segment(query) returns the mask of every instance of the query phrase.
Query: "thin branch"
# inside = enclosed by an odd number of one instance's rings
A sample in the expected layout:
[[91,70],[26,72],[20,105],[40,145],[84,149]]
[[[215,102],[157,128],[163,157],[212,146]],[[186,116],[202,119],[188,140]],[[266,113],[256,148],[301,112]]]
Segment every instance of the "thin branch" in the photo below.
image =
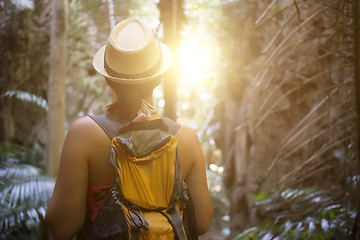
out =
[[294,4],[298,15],[298,20],[301,22],[302,21],[301,16],[301,14],[296,0],[294,0]]
[[[293,87],[276,100],[274,104],[269,107],[262,117],[255,125],[251,130],[252,131],[254,131],[264,120],[269,114],[273,108],[289,95],[294,92],[297,88],[298,87]],[[345,65],[336,67],[336,68],[330,70],[326,70],[315,75],[310,78],[303,83],[304,84],[308,83],[317,79],[325,75],[325,73],[332,72],[343,69],[348,67],[352,67],[354,65],[352,64],[347,64]]]
[[286,174],[279,180],[277,184],[282,184],[280,183],[286,180],[286,179],[295,174],[302,169],[307,165],[313,162],[316,158],[321,156],[322,154],[336,146],[350,139],[353,136],[347,136],[337,141],[318,149],[310,158],[305,161],[299,166],[297,167],[292,171]]
[[[288,40],[301,28],[307,24],[321,13],[323,12],[336,3],[336,0],[335,2],[329,5],[324,7],[317,11],[309,17],[306,19],[289,33],[282,41],[272,53],[268,58],[265,63],[265,66],[267,66],[272,63],[272,62],[276,55],[277,56],[279,51]],[[257,85],[260,85],[261,83],[262,82],[255,78],[254,82],[258,82]]]
[[292,19],[295,14],[295,12],[293,12],[285,21],[285,23],[281,25],[280,29],[278,31],[274,36],[267,46],[266,46],[262,52],[263,54],[266,53],[275,42],[275,41],[280,35],[282,33],[284,28],[288,22]]
[[[272,162],[266,171],[260,175],[261,180],[262,179],[266,179],[266,178],[274,168],[280,161],[285,159],[304,146],[309,142],[310,142],[319,137],[327,133],[327,129],[325,129],[312,136],[312,138],[308,139],[301,144],[296,146],[295,148],[288,152],[285,156],[281,157],[282,153],[283,150],[298,136],[307,130],[310,126],[329,114],[329,112],[324,112],[319,116],[314,119],[308,124],[302,128],[298,131],[292,134],[290,132],[285,138],[287,140],[283,140],[284,144],[281,144],[281,148],[278,151],[278,153],[274,158]],[[345,105],[345,104],[341,103],[329,110],[330,111],[335,111],[339,108]],[[353,109],[349,109],[344,113],[348,112],[353,111]]]
[[283,12],[289,8],[291,6],[287,6],[282,9],[278,11],[266,19],[262,22],[258,24],[255,23],[255,27],[258,28],[259,28],[263,25],[270,20]]
[[[322,172],[328,171],[337,167],[337,164],[329,165],[322,164],[323,167],[317,169],[311,172],[309,172],[304,176],[303,176],[295,181],[292,185],[296,185],[311,177],[315,175],[319,175]],[[288,184],[291,182],[285,182]],[[329,159],[332,159],[330,156]],[[323,161],[322,163],[324,163]]]
[[277,1],[278,0],[273,0],[268,6],[265,10],[255,22],[255,25],[258,25],[260,22],[269,11]]
[[347,50],[353,49],[353,47],[346,47],[348,48],[339,49],[335,51],[329,52],[315,58],[307,62],[301,67],[296,71],[291,72],[289,75],[285,76],[281,82],[275,86],[267,96],[260,107],[259,107],[257,112],[260,112],[264,107],[271,97],[283,84],[289,80],[291,79],[289,78],[295,75],[293,74],[299,74],[300,71],[306,67],[310,66],[323,59],[331,55],[333,55],[339,52]]
[[[314,135],[312,135],[312,137],[306,140],[299,145],[298,145],[293,149],[285,154],[283,158],[285,159],[289,157],[298,150],[304,146],[308,143],[319,137],[323,135],[327,132],[327,129],[323,129],[316,134]],[[307,129],[313,124],[322,118],[328,115],[330,113],[328,112],[324,112],[318,117],[312,121],[295,134],[296,136],[305,131],[302,129]],[[291,142],[296,138],[294,137],[290,139],[285,143],[285,145],[278,151],[280,152]],[[336,110],[346,104],[339,104],[335,109],[329,110],[330,112]],[[350,108],[341,115],[351,112],[355,109],[352,108]],[[337,122],[338,125],[345,120],[341,119],[343,120]]]

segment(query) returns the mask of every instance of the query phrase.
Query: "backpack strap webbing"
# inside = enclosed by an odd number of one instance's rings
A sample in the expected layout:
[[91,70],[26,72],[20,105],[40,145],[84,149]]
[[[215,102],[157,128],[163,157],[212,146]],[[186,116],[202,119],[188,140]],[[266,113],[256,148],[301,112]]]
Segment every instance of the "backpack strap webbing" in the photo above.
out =
[[118,131],[122,125],[122,124],[116,121],[113,121],[107,118],[106,114],[101,114],[103,115],[89,115],[89,117],[95,121],[104,131],[109,137],[111,139],[112,139],[118,135]]
[[[103,115],[89,115],[89,117],[95,121],[104,131],[109,137],[111,139],[119,135],[118,134],[119,129],[124,125],[116,121],[113,121],[107,118],[106,114],[101,114]],[[166,117],[162,117],[163,122],[168,126],[169,133],[173,135],[175,135],[178,130],[180,126],[180,124]]]
[[171,207],[170,207],[164,211],[160,212],[168,221],[169,223],[173,228],[174,232],[175,240],[187,240],[186,235],[183,228],[183,223],[181,218],[178,212],[175,208]]
[[167,125],[169,129],[169,133],[172,133],[170,134],[175,135],[179,128],[180,128],[180,124],[166,117],[162,117],[162,119],[166,125]]
[[130,226],[131,228],[131,240],[138,240],[139,238],[139,230],[142,228],[148,229],[149,228],[149,224],[144,217],[140,214],[139,210],[134,209],[130,208],[131,214]]

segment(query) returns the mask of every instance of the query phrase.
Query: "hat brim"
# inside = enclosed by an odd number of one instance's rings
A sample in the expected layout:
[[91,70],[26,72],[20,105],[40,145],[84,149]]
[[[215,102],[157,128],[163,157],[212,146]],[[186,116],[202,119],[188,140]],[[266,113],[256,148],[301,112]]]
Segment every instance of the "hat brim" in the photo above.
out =
[[172,63],[172,52],[170,48],[166,45],[160,42],[160,46],[162,55],[162,60],[161,65],[158,70],[157,72],[150,76],[143,78],[130,78],[132,79],[125,78],[121,78],[110,76],[105,69],[104,64],[104,57],[106,45],[102,46],[96,53],[93,58],[93,66],[98,73],[99,73],[108,79],[116,83],[129,84],[140,84],[149,82],[153,80],[155,80],[166,72],[170,67]]

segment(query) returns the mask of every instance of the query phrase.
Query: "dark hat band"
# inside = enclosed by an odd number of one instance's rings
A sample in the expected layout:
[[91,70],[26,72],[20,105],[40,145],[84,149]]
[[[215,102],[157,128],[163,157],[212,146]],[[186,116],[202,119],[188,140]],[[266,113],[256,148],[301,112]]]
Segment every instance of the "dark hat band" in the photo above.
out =
[[107,64],[105,58],[104,61],[104,67],[109,76],[117,78],[130,79],[137,79],[150,77],[154,75],[159,69],[162,63],[162,56],[161,54],[158,60],[154,66],[147,70],[143,72],[135,74],[126,74],[120,73],[114,70]]

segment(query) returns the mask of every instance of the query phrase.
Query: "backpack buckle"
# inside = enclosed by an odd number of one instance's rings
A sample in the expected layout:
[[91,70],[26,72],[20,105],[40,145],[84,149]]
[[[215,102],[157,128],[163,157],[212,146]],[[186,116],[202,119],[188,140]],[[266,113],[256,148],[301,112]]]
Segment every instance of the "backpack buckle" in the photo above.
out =
[[131,222],[139,229],[144,228],[148,229],[149,227],[149,225],[145,218],[140,214],[139,210],[141,210],[141,208],[140,207],[136,205],[133,205],[130,207],[132,215],[131,218]]

